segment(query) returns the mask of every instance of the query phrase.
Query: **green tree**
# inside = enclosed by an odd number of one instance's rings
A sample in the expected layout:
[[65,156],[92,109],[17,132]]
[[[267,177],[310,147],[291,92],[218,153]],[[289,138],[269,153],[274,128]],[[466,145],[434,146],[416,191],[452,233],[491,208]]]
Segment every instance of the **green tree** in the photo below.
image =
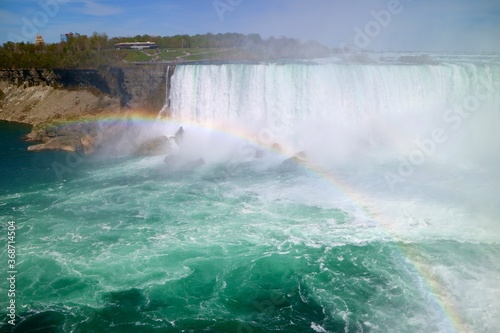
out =
[[90,47],[93,49],[97,50],[98,52],[102,50],[103,49],[107,48],[108,38],[108,36],[104,33],[100,33],[94,32],[90,38]]

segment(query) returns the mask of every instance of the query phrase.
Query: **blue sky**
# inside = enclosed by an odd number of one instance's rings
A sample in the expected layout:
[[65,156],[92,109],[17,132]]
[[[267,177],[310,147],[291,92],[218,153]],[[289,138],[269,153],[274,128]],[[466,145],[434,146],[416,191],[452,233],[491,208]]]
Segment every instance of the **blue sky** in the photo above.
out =
[[105,32],[111,37],[116,36],[193,34],[234,32],[245,33],[258,33],[265,37],[273,36],[277,37],[284,36],[297,38],[303,41],[315,39],[330,47],[334,47],[349,44],[360,48],[395,51],[437,51],[500,52],[500,0],[292,0],[115,0],[0,0],[0,44],[9,40],[34,42],[36,34],[42,34],[46,42],[57,42],[61,33],[76,32],[89,35],[95,32]]

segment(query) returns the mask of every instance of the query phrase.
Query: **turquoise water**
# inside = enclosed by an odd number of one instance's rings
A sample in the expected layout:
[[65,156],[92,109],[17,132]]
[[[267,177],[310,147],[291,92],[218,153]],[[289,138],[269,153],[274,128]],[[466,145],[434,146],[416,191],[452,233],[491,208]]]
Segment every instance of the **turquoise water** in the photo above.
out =
[[[212,164],[189,170],[166,170],[162,158],[128,158],[104,161],[87,157],[60,181],[50,166],[54,160],[65,162],[65,153],[27,153],[18,136],[27,129],[2,123],[2,141],[5,145],[2,158],[1,231],[6,234],[8,220],[17,224],[17,326],[2,325],[1,332],[374,332],[454,332],[457,327],[449,313],[453,311],[461,318],[463,331],[494,332],[498,324],[496,302],[500,248],[499,243],[443,239],[427,239],[408,235],[398,240],[374,220],[355,211],[348,211],[340,193],[323,179],[301,167],[286,170],[275,164],[242,163],[228,176],[224,165]],[[429,286],[428,278],[415,265],[426,266],[437,290]],[[337,197],[339,209],[335,201],[325,204],[325,196]],[[6,295],[2,295],[2,309],[6,308]],[[6,249],[2,248],[2,258],[6,258]],[[443,310],[441,299],[448,302]]]
[[[93,156],[54,152],[28,153],[21,138],[30,128],[0,121],[0,149],[1,153],[0,231],[2,235],[1,332],[486,332],[497,332],[500,325],[500,250],[498,152],[498,67],[479,65],[402,66],[398,65],[329,65],[325,66],[293,65],[261,65],[177,66],[170,98],[174,121],[138,122],[135,134],[159,131],[171,136],[182,124],[186,132],[176,163],[165,165],[163,157],[133,157],[109,153],[112,146]],[[9,221],[16,225],[16,326],[9,324],[8,242]],[[480,99],[480,106],[458,126],[457,114],[443,114],[442,104],[462,103],[478,86],[492,95]],[[402,164],[417,160],[419,150],[434,150],[408,172]],[[429,145],[435,129],[440,127],[449,139]],[[307,162],[282,162],[304,149]],[[387,173],[404,178],[392,184],[387,180]],[[282,149],[263,141],[261,130]],[[206,162],[200,166],[191,162],[201,157]]]

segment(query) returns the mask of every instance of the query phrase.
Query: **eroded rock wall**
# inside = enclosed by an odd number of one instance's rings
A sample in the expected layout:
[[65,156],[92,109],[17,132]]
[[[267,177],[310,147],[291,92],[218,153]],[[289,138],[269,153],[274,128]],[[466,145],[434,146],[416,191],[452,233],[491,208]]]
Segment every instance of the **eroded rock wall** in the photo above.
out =
[[55,89],[90,91],[96,95],[103,94],[118,100],[121,108],[137,108],[152,112],[158,112],[163,107],[166,97],[168,64],[139,64],[120,67],[108,67],[97,70],[93,69],[0,69],[0,81],[4,83],[4,91],[5,84],[23,88],[40,87],[51,87]]

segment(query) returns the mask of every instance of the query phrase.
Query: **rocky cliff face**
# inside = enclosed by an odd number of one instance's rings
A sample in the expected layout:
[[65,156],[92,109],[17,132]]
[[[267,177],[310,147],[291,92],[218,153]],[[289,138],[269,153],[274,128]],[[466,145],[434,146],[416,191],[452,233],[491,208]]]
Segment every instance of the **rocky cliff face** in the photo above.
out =
[[29,86],[26,81],[21,85],[10,84],[4,81],[0,81],[0,89],[1,93],[0,104],[0,119],[15,122],[20,122],[34,125],[38,127],[52,122],[79,119],[98,115],[102,113],[117,113],[121,111],[119,99],[106,94],[95,88],[68,89],[54,88],[53,86],[42,84]]
[[109,86],[111,95],[119,97],[121,105],[125,106],[159,112],[163,106],[166,98],[167,76],[169,65],[163,64],[142,64],[125,67],[111,67],[100,71],[100,75],[105,79]]
[[[0,69],[0,120],[28,123],[35,126],[27,139],[43,142],[29,150],[55,149],[72,151],[83,149],[85,153],[92,152],[97,144],[97,129],[87,124],[93,118],[103,115],[117,117],[128,114],[129,109],[157,115],[165,103],[168,84],[167,73],[173,73],[173,68],[166,64],[142,64],[119,67],[110,67],[99,70],[85,69]],[[111,126],[98,136],[111,136],[122,130],[118,126]],[[66,123],[70,120],[73,125],[55,126],[54,124]]]
[[105,94],[110,94],[110,89],[109,85],[100,74],[98,70],[86,69],[2,69],[0,72],[0,81],[4,82],[25,88],[37,86],[50,86],[54,88],[70,89],[81,88],[94,88]]
[[82,89],[90,90],[97,94],[101,93],[118,99],[121,107],[130,107],[143,109],[149,111],[160,111],[165,102],[167,85],[166,78],[169,65],[165,64],[142,64],[120,67],[110,67],[98,70],[90,69],[6,69],[0,70],[0,80],[8,84],[26,88],[38,86],[48,86],[53,88],[69,90]]

